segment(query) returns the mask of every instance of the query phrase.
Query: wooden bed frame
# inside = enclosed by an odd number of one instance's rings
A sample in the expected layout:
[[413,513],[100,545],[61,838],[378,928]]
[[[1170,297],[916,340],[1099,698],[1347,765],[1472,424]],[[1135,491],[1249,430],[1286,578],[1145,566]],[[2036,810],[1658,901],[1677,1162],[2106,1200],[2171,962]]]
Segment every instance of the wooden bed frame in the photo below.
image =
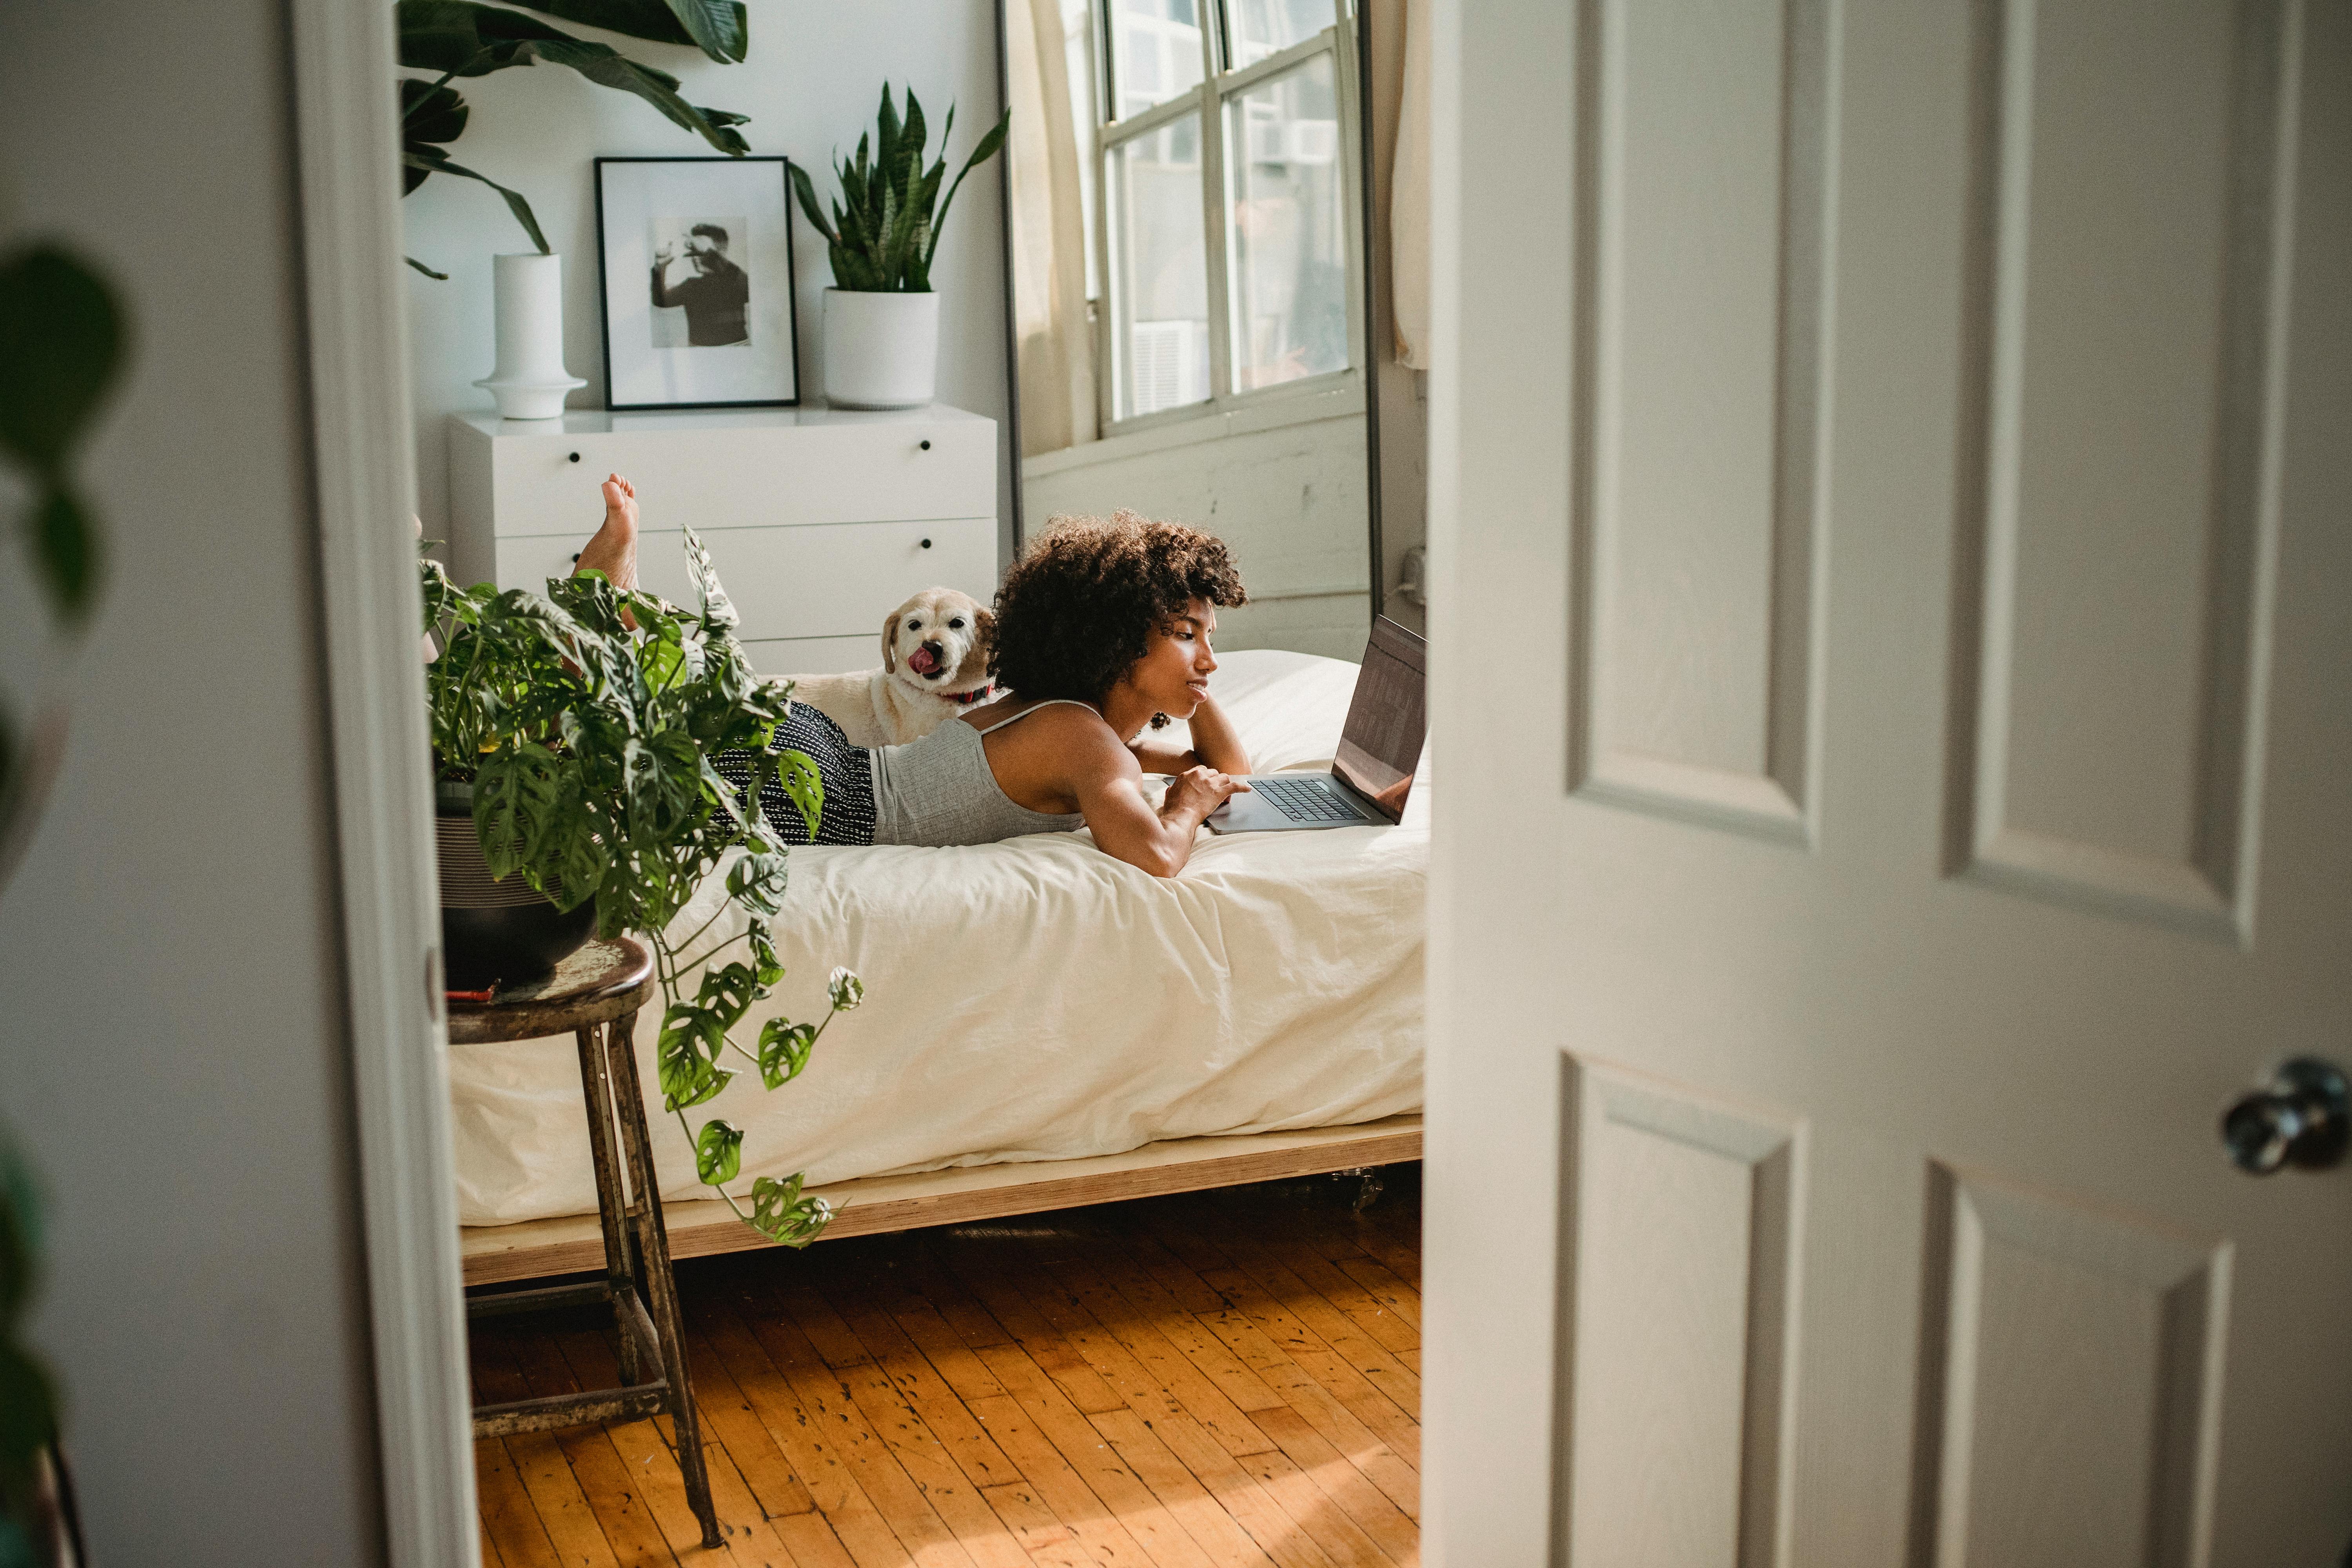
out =
[[[807,1189],[833,1202],[837,1213],[821,1240],[967,1222],[1106,1202],[1419,1160],[1422,1156],[1422,1116],[1410,1114],[1354,1125],[1244,1135],[1202,1137],[1150,1143],[1123,1153],[1064,1161],[1012,1163],[857,1179]],[[465,1282],[473,1286],[599,1269],[604,1261],[598,1219],[593,1214],[462,1229]],[[677,1259],[769,1246],[731,1214],[724,1202],[714,1199],[667,1203],[665,1215],[672,1257]]]

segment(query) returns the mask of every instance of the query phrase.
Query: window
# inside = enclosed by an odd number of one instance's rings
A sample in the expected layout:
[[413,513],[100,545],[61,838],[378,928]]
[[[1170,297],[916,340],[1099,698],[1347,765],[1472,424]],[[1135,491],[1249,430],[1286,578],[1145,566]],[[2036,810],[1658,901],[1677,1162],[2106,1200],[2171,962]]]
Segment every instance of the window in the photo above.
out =
[[[1090,243],[1089,291],[1108,329],[1099,346],[1106,425],[1328,387],[1358,374],[1363,359],[1358,302],[1362,299],[1354,58],[1349,0],[1098,0],[1098,80],[1085,195],[1099,227]],[[1064,0],[1066,19],[1081,0]]]

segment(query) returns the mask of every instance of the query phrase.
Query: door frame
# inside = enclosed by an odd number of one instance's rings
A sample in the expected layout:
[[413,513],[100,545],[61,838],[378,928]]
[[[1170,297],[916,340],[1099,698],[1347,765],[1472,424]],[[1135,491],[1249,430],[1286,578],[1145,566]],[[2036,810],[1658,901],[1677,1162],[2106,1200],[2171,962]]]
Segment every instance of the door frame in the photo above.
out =
[[396,59],[390,6],[294,0],[288,5],[302,296],[317,514],[316,559],[343,953],[387,1562],[400,1568],[478,1564],[479,1552],[431,827],[429,743],[419,661],[421,610],[408,519],[416,510],[394,79]]

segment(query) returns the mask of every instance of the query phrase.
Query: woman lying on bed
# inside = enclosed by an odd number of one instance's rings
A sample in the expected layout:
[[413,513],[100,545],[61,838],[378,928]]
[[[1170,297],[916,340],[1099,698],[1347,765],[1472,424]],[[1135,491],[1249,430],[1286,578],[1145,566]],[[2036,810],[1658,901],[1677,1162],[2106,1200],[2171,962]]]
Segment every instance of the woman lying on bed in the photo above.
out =
[[[907,745],[867,750],[851,746],[834,721],[813,707],[794,703],[772,744],[806,753],[816,764],[824,791],[817,843],[949,846],[1087,827],[1105,852],[1159,877],[1171,877],[1186,864],[1200,823],[1236,791],[1250,764],[1234,727],[1209,694],[1216,608],[1243,605],[1246,593],[1223,543],[1207,533],[1122,512],[1110,521],[1071,520],[1054,525],[1009,572],[998,595],[991,672],[1009,694]],[[607,523],[579,558],[581,570],[602,569],[620,586],[634,586],[636,505],[627,482],[616,476],[606,483]],[[780,786],[771,782],[760,804],[770,823],[788,843],[810,842],[803,822]],[[1189,719],[1193,746],[1181,752],[1144,739],[1171,718]],[[751,760],[736,752],[715,759],[721,777],[748,788]],[[1157,809],[1143,788],[1145,772],[1175,775]]]

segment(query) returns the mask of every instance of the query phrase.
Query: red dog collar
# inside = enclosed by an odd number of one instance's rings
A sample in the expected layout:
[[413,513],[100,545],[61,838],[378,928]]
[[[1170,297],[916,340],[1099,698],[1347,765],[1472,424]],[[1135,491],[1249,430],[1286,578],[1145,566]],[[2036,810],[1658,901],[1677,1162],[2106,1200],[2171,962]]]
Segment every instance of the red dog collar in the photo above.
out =
[[992,682],[971,691],[961,693],[940,693],[936,694],[950,701],[961,705],[970,705],[987,700],[993,692],[993,684]]

